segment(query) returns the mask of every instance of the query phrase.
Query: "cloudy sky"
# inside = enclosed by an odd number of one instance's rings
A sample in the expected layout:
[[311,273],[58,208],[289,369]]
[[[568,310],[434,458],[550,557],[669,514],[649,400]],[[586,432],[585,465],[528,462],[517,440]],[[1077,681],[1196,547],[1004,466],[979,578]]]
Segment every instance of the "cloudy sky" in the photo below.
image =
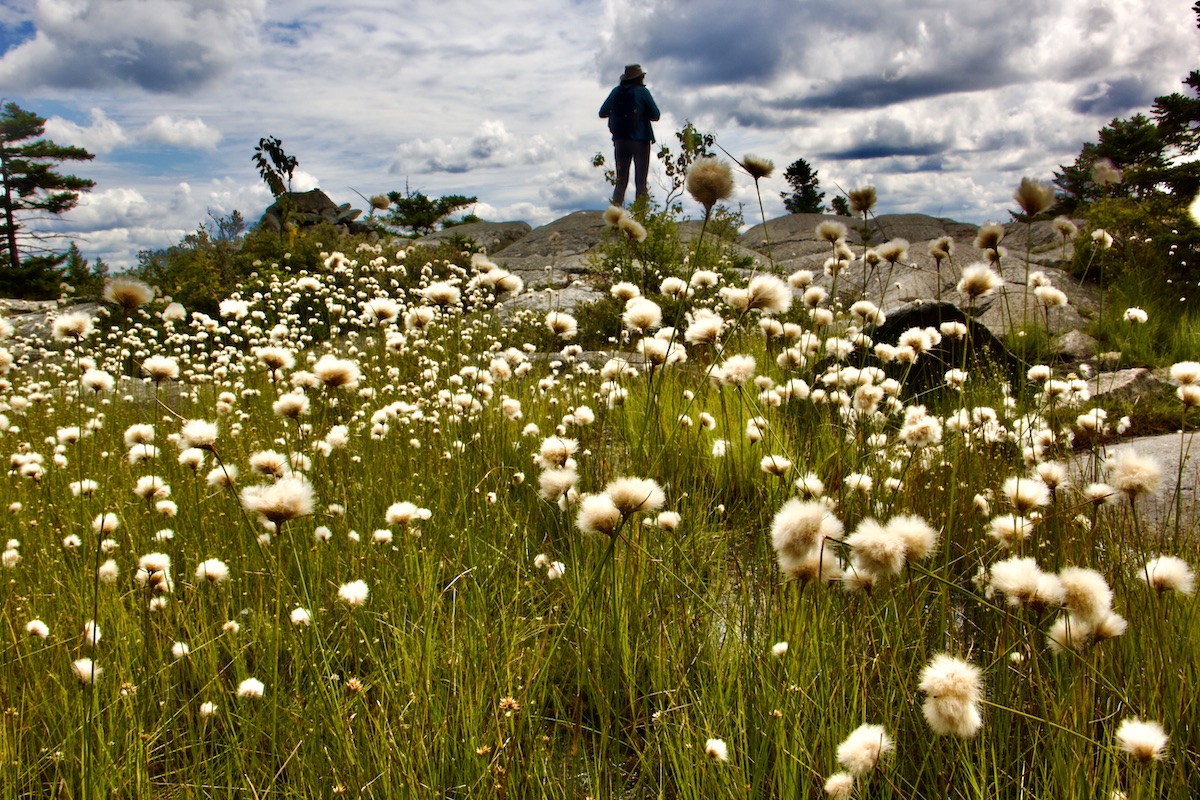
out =
[[[590,159],[611,146],[597,109],[627,63],[642,63],[664,119],[655,128],[661,142],[690,119],[737,157],[750,152],[773,160],[779,169],[764,185],[768,217],[782,213],[783,168],[799,157],[812,163],[827,194],[870,183],[879,187],[880,213],[913,211],[976,222],[1006,218],[1012,192],[1023,174],[1047,180],[1112,118],[1148,110],[1155,96],[1176,91],[1187,72],[1200,66],[1200,35],[1188,0],[749,0],[740,7],[723,0],[183,0],[0,0],[0,96],[48,119],[47,135],[59,143],[85,146],[96,159],[70,167],[97,187],[57,228],[75,234],[86,257],[102,257],[116,269],[134,263],[139,249],[168,247],[214,214],[234,211],[256,221],[271,199],[250,158],[261,136],[275,136],[299,163],[293,189],[321,188],[337,202],[365,206],[360,197],[408,187],[430,194],[478,195],[480,217],[542,224],[579,208],[602,208],[607,189]],[[745,178],[737,189],[749,222],[758,219],[752,183]]]

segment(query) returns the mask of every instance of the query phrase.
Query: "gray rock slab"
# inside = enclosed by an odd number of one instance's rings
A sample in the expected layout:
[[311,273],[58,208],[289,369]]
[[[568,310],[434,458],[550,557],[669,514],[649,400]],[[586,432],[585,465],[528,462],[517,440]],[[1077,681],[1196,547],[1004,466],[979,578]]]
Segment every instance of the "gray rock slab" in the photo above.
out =
[[500,308],[506,312],[522,309],[545,312],[553,310],[573,313],[579,306],[602,299],[606,296],[604,292],[590,286],[584,282],[576,280],[566,286],[555,289],[544,289],[540,291],[527,291],[502,303]]
[[507,222],[478,222],[452,226],[420,238],[414,242],[419,245],[436,245],[460,237],[473,240],[477,245],[486,248],[489,254],[494,254],[503,250],[513,243],[522,239],[534,229],[527,223],[522,221],[509,221]]
[[[1148,540],[1156,543],[1170,542],[1175,530],[1176,491],[1179,495],[1181,539],[1194,558],[1195,549],[1200,538],[1200,496],[1196,491],[1200,483],[1200,442],[1195,433],[1174,433],[1154,436],[1132,438],[1107,446],[1105,454],[1110,458],[1129,451],[1153,459],[1162,470],[1162,488],[1156,495],[1138,500],[1137,507],[1146,531]],[[1083,484],[1098,478],[1104,480],[1104,472],[1093,472],[1091,454],[1083,454],[1074,459],[1072,469],[1076,480]],[[1128,513],[1128,502],[1123,500],[1120,505],[1106,509],[1105,513]]]
[[1159,392],[1167,385],[1149,369],[1142,367],[1137,367],[1107,372],[1101,372],[1089,380],[1093,396],[1130,397]]
[[1091,358],[1097,353],[1098,343],[1095,338],[1078,330],[1071,330],[1060,335],[1051,342],[1051,351],[1060,358],[1076,361],[1083,361]]

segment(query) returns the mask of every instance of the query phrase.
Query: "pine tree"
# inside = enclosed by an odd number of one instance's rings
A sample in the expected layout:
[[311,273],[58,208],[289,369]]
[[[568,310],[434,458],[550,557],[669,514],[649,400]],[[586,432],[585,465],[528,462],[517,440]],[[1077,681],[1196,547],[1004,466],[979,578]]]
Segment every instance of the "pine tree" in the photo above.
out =
[[448,195],[435,198],[431,198],[416,190],[409,190],[406,185],[406,192],[391,191],[387,196],[394,209],[389,214],[388,221],[404,231],[411,231],[414,236],[422,236],[433,232],[441,220],[455,211],[478,202],[475,196]]
[[[1150,116],[1137,114],[1128,119],[1114,119],[1098,133],[1098,141],[1085,143],[1074,164],[1061,166],[1053,182],[1062,190],[1058,212],[1073,213],[1086,204],[1108,197],[1132,198],[1138,200],[1167,200],[1178,206],[1187,205],[1200,191],[1200,165],[1194,157],[1200,150],[1200,70],[1193,70],[1183,81],[1186,91],[1157,97]],[[1093,175],[1096,162],[1106,158],[1123,174],[1120,184],[1099,186]],[[1192,7],[1200,29],[1200,0]]]
[[787,169],[783,175],[794,191],[790,193],[780,193],[788,213],[825,213],[825,208],[822,201],[826,193],[819,191],[818,173],[803,159],[797,159]]
[[79,298],[98,299],[103,289],[109,270],[107,264],[101,259],[96,259],[96,263],[93,267],[83,256],[75,242],[71,242],[65,254],[65,261],[62,272],[62,280],[74,288],[74,295]]
[[[1073,165],[1062,165],[1053,182],[1063,191],[1059,211],[1071,212],[1081,204],[1091,202],[1106,196],[1143,197],[1156,192],[1170,170],[1170,166],[1165,144],[1155,124],[1143,114],[1137,114],[1128,120],[1116,118],[1099,131],[1097,142],[1086,142]],[[1123,172],[1123,179],[1119,184],[1103,187],[1096,183],[1093,173],[1096,162],[1107,158],[1115,168]]]
[[94,156],[81,147],[64,146],[43,138],[45,119],[22,108],[10,101],[0,111],[0,176],[4,190],[0,198],[0,254],[5,262],[7,282],[11,282],[18,274],[32,271],[37,274],[23,275],[23,279],[40,284],[55,283],[58,276],[55,268],[62,262],[63,256],[44,256],[22,260],[22,241],[38,240],[37,236],[27,232],[21,217],[39,213],[60,215],[76,207],[80,193],[94,188],[92,180],[61,174],[54,169],[60,162],[90,160]]

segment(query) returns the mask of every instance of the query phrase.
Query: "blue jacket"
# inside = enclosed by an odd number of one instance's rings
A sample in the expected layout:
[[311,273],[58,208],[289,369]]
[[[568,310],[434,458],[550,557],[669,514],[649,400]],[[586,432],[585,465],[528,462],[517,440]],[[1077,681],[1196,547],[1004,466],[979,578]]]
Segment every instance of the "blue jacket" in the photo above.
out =
[[[660,112],[648,88],[642,85],[635,85],[634,90],[634,97],[639,111],[637,125],[632,135],[628,139],[634,141],[656,141],[650,121],[658,121],[660,117]],[[599,115],[602,119],[610,117],[616,94],[621,87],[617,86],[612,90],[600,108]]]

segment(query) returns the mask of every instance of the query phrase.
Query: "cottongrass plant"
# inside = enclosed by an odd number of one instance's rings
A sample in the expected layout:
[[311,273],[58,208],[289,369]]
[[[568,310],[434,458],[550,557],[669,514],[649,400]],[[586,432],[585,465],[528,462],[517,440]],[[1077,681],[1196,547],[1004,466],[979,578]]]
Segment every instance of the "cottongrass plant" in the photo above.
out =
[[700,233],[697,238],[695,253],[699,254],[701,245],[715,206],[719,202],[726,199],[732,194],[734,187],[732,172],[729,164],[714,157],[710,156],[696,159],[687,172],[685,184],[687,190],[694,200],[704,208],[705,214]]
[[[1066,797],[1200,794],[1195,674],[1200,673],[1194,540],[1161,536],[1141,519],[1147,499],[1170,482],[1143,457],[1119,457],[1104,476],[1080,474],[1070,443],[1087,429],[1119,435],[1073,380],[1041,368],[1011,387],[980,363],[918,397],[909,377],[941,338],[966,331],[913,329],[896,344],[871,342],[869,325],[880,309],[835,301],[813,275],[786,282],[767,274],[719,284],[712,263],[692,264],[678,282],[631,289],[613,323],[628,333],[595,359],[575,343],[586,332],[567,310],[495,312],[506,290],[485,257],[447,263],[374,246],[329,255],[321,275],[271,271],[231,296],[218,317],[171,310],[160,297],[120,320],[59,315],[55,345],[15,359],[3,379],[0,440],[8,450],[0,640],[4,792],[13,796],[336,796],[383,793],[519,797],[599,796]],[[964,306],[996,287],[993,264],[964,270]],[[679,324],[654,309],[680,308]]]
[[754,182],[756,196],[760,210],[760,218],[762,222],[763,236],[769,262],[774,269],[775,265],[769,234],[768,226],[762,199],[760,181],[771,176],[774,172],[775,166],[773,161],[753,154],[746,154],[739,160],[735,158],[722,147],[721,150],[750,176]]

